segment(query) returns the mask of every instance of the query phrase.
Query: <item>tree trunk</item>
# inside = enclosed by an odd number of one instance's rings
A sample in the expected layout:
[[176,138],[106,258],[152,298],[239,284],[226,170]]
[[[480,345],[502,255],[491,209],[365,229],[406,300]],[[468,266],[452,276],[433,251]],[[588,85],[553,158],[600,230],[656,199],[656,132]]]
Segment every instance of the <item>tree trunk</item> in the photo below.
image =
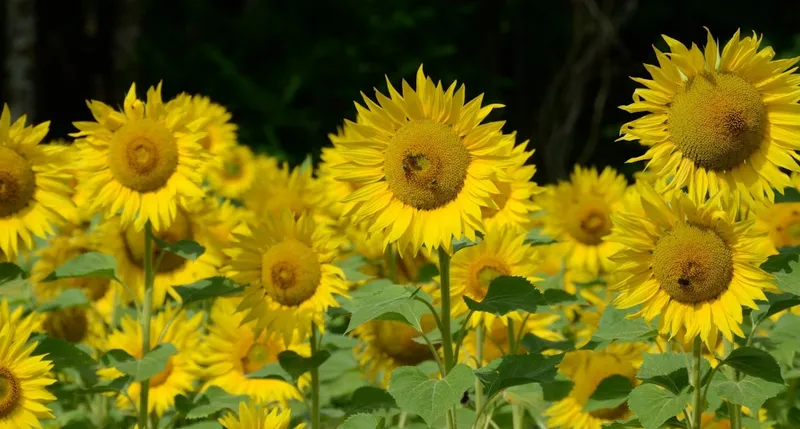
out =
[[6,46],[5,52],[6,56],[5,66],[7,78],[4,101],[9,104],[15,117],[25,114],[32,118],[35,114],[35,103],[36,99],[35,84],[35,72],[36,20],[36,0],[6,0],[5,26]]

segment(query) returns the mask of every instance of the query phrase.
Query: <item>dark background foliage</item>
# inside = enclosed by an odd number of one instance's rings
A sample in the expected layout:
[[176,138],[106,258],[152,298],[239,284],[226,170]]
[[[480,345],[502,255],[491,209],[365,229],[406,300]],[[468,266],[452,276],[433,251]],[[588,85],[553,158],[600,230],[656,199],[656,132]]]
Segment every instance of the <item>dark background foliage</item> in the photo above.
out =
[[630,102],[636,84],[627,77],[646,74],[641,62],[655,62],[652,46],[666,48],[659,35],[667,34],[686,43],[706,44],[705,25],[723,45],[737,29],[762,33],[781,58],[799,54],[800,1],[795,0],[753,1],[539,0],[341,0],[269,1],[247,0],[4,0],[5,41],[0,55],[5,61],[1,99],[22,108],[37,121],[52,120],[51,137],[65,137],[72,130],[71,121],[89,119],[84,99],[96,98],[118,106],[132,80],[142,89],[163,79],[167,98],[183,91],[206,94],[232,111],[240,130],[240,142],[298,164],[309,152],[315,156],[344,118],[353,118],[360,90],[371,96],[374,88],[385,90],[385,74],[398,86],[401,78],[412,80],[420,63],[434,80],[466,82],[468,98],[484,93],[486,102],[500,102],[507,106],[490,118],[507,121],[505,129],[533,142],[539,183],[565,178],[574,163],[632,169],[624,161],[643,152],[637,144],[615,142],[621,124],[633,117],[616,107]]

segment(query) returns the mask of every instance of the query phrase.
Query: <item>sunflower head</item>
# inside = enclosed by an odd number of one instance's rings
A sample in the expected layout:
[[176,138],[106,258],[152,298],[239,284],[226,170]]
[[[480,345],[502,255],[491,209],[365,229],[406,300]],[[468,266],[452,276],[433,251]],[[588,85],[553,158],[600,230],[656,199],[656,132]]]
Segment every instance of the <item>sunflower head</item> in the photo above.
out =
[[537,200],[547,213],[543,216],[543,232],[566,244],[568,267],[578,269],[594,275],[611,272],[612,264],[608,258],[614,251],[616,246],[603,240],[611,231],[611,215],[621,210],[626,193],[627,183],[624,177],[609,167],[600,172],[595,169],[576,166],[569,182],[563,181],[556,186],[552,186]]
[[322,329],[322,315],[331,306],[339,306],[333,296],[346,293],[347,288],[341,269],[332,264],[338,243],[331,239],[327,231],[316,224],[310,216],[302,213],[296,221],[292,211],[284,210],[277,216],[264,218],[262,222],[244,225],[235,232],[235,242],[224,252],[231,258],[224,270],[232,279],[246,286],[244,298],[238,309],[249,313],[245,321],[257,320],[257,330],[269,327],[283,334],[285,341],[290,342],[296,331],[302,338],[308,333],[312,322]]
[[369,223],[371,232],[385,231],[384,246],[397,241],[402,249],[409,247],[414,254],[422,247],[451,249],[453,238],[475,238],[475,232],[484,230],[480,208],[498,209],[491,196],[500,193],[496,181],[511,181],[503,169],[511,164],[510,156],[503,149],[506,139],[501,132],[502,122],[480,124],[497,105],[481,106],[482,96],[465,103],[465,90],[462,85],[457,91],[455,82],[446,89],[426,76],[421,66],[417,73],[416,90],[403,80],[401,96],[388,81],[389,97],[376,91],[377,103],[362,94],[366,107],[357,104],[358,120],[345,123],[354,130],[353,137],[336,139],[335,145],[345,161],[337,167],[336,179],[358,185],[358,189],[342,201],[353,204],[354,221]]
[[184,198],[201,197],[202,176],[199,171],[208,160],[208,155],[197,142],[204,134],[198,128],[199,122],[192,118],[189,111],[179,104],[163,104],[160,85],[148,89],[146,102],[138,99],[133,84],[125,98],[122,111],[117,111],[97,100],[88,103],[96,122],[75,122],[79,132],[73,133],[81,150],[81,184],[93,209],[103,209],[109,216],[121,211],[122,224],[133,223],[137,230],[142,230],[146,222],[150,221],[156,229],[169,227],[175,216],[177,203]]
[[183,92],[166,105],[171,108],[187,111],[188,120],[196,123],[197,128],[205,134],[197,141],[203,149],[215,156],[223,154],[237,144],[237,125],[231,122],[232,116],[224,106],[214,102],[208,97],[201,95],[190,95]]
[[231,148],[219,156],[218,162],[211,163],[208,169],[208,179],[210,186],[214,192],[223,197],[231,199],[238,199],[252,187],[256,177],[256,165],[255,158],[250,148],[246,146],[239,145]]
[[755,211],[756,224],[758,228],[766,232],[771,240],[771,250],[776,250],[785,247],[791,247],[800,245],[800,203],[794,202],[786,202],[767,205]]
[[315,212],[322,197],[316,180],[312,174],[312,168],[306,165],[297,166],[291,169],[287,163],[279,165],[277,159],[259,154],[256,158],[255,174],[259,179],[255,181],[248,191],[243,193],[241,198],[245,206],[259,216],[276,216],[288,207],[296,217],[305,212]]
[[[240,402],[238,410],[238,417],[232,413],[226,415],[219,419],[219,423],[226,429],[290,429],[291,414],[290,410],[269,409],[258,405],[249,405],[244,402]],[[304,429],[305,423],[294,427],[294,429]]]
[[795,151],[800,145],[792,135],[792,127],[800,116],[800,111],[795,110],[800,81],[792,75],[797,58],[773,61],[775,53],[770,47],[760,49],[762,38],[756,35],[741,38],[738,30],[721,51],[709,31],[704,52],[694,45],[690,49],[675,39],[664,36],[671,52],[665,54],[655,49],[659,66],[645,66],[653,79],[633,79],[647,87],[634,90],[634,103],[621,108],[632,113],[646,113],[641,117],[622,126],[620,140],[638,140],[649,149],[645,154],[630,161],[649,160],[648,165],[660,177],[674,176],[668,187],[676,190],[686,186],[697,201],[719,191],[740,193],[745,201],[773,201],[775,188],[781,190],[790,185],[789,177],[781,169],[800,172]]
[[491,195],[496,207],[481,207],[482,216],[486,224],[496,223],[523,231],[534,227],[530,217],[541,209],[533,200],[535,196],[541,194],[545,189],[537,185],[532,179],[536,172],[536,165],[526,163],[533,154],[534,150],[527,151],[529,141],[525,141],[518,145],[514,145],[516,134],[507,135],[508,142],[504,145],[512,163],[505,171],[511,180],[507,181],[499,181],[495,183],[500,193]]
[[614,217],[614,230],[608,241],[620,243],[624,247],[613,258],[620,263],[613,288],[622,291],[615,303],[618,307],[628,308],[642,303],[642,309],[635,315],[650,320],[660,315],[661,331],[674,337],[683,328],[688,340],[700,335],[709,348],[714,348],[719,332],[732,341],[732,333],[741,336],[742,306],[757,308],[754,300],[765,299],[763,290],[772,278],[759,267],[766,258],[763,243],[766,238],[755,229],[752,221],[736,221],[736,207],[721,207],[719,197],[698,205],[685,195],[677,196],[667,203],[648,184],[640,183],[638,189],[643,200],[645,213],[641,215],[620,213]]

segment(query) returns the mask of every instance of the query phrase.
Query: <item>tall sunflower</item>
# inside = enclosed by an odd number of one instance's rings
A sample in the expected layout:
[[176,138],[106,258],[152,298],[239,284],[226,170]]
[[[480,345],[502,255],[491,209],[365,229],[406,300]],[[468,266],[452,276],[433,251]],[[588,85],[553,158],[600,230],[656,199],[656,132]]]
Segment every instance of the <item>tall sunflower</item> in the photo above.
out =
[[244,205],[258,216],[276,216],[287,207],[297,216],[304,212],[312,212],[316,209],[321,196],[310,166],[303,165],[290,168],[285,162],[279,166],[276,159],[265,156],[258,156],[256,162],[256,173],[258,178],[250,189],[241,196]]
[[332,263],[336,250],[336,244],[325,230],[316,226],[312,218],[302,213],[296,221],[292,211],[284,210],[275,216],[262,218],[261,222],[244,225],[236,234],[235,241],[225,252],[231,259],[224,269],[224,273],[235,281],[246,286],[244,297],[237,310],[248,312],[244,322],[256,320],[257,330],[268,328],[281,334],[286,343],[291,343],[295,334],[304,339],[308,334],[313,322],[321,331],[324,327],[323,314],[328,308],[339,306],[334,296],[346,294],[347,288],[342,270]]
[[0,120],[0,250],[9,260],[15,260],[21,247],[26,250],[33,248],[33,237],[46,238],[48,234],[54,234],[52,226],[75,220],[77,213],[70,198],[71,190],[68,185],[71,176],[62,170],[68,160],[64,151],[57,148],[39,144],[49,131],[49,121],[35,126],[25,126],[26,117],[22,116],[12,124],[10,109],[4,104]]
[[64,228],[55,236],[49,240],[46,247],[42,247],[35,253],[36,259],[31,270],[31,279],[34,284],[34,291],[39,301],[45,301],[57,298],[65,290],[74,288],[81,289],[90,300],[92,305],[105,321],[110,321],[114,303],[114,294],[118,293],[121,299],[124,292],[119,284],[113,283],[109,279],[87,277],[62,279],[49,282],[42,282],[46,277],[63,264],[85,253],[98,250],[97,241],[91,234],[81,228],[74,227],[72,228]]
[[[509,331],[507,327],[499,318],[495,318],[490,327],[485,330],[483,342],[482,361],[478,365],[482,367],[507,354],[518,354],[525,353],[525,349],[520,345],[518,349],[513,351],[509,350]],[[557,341],[565,339],[560,333],[552,329],[551,325],[560,318],[557,314],[535,313],[527,317],[523,326],[517,326],[515,330],[517,335],[521,333],[520,338],[529,333],[549,341]],[[465,361],[472,365],[476,363],[478,348],[478,338],[475,330],[470,330],[464,338],[462,351],[463,355],[459,357],[459,361]]]
[[[387,320],[373,320],[355,329],[352,334],[364,342],[354,347],[353,351],[365,377],[372,381],[376,381],[385,387],[389,384],[391,372],[395,369],[402,366],[414,366],[426,361],[435,359],[430,347],[424,343],[420,344],[413,339],[422,339],[422,333],[402,322]],[[435,323],[432,317],[424,317],[421,322],[426,333],[435,328]]]
[[[241,299],[237,298],[220,298],[214,302],[210,312],[210,322],[209,331],[202,346],[202,362],[205,367],[206,386],[217,386],[234,395],[247,395],[258,404],[265,405],[277,403],[284,407],[288,406],[289,400],[299,400],[303,399],[291,383],[274,379],[255,379],[247,378],[247,374],[258,370],[267,365],[278,361],[278,354],[287,350],[292,350],[303,356],[311,355],[309,346],[298,339],[287,345],[282,338],[273,333],[261,332],[257,337],[255,333],[255,322],[243,323],[244,314],[235,312]],[[308,379],[304,377],[299,380],[301,388],[308,384]]]
[[[291,414],[290,410],[281,411],[278,409],[271,409],[255,405],[249,405],[244,402],[240,402],[238,412],[238,418],[235,414],[229,413],[218,420],[221,425],[227,429],[289,429],[290,426]],[[294,427],[294,429],[304,429],[306,424],[302,423]]]
[[604,424],[627,418],[631,414],[626,403],[610,409],[600,409],[589,412],[584,411],[584,406],[594,391],[602,380],[613,375],[621,375],[627,378],[635,385],[637,382],[635,377],[643,358],[643,353],[649,345],[638,343],[627,343],[623,344],[613,344],[604,350],[580,350],[567,353],[559,365],[559,373],[568,377],[574,384],[568,396],[551,406],[544,415],[548,417],[547,425],[552,428],[573,429],[601,429]]
[[[465,296],[479,302],[485,298],[492,280],[501,276],[510,276],[525,277],[531,282],[539,280],[535,276],[535,268],[532,248],[523,244],[525,236],[510,228],[505,228],[498,224],[493,224],[482,241],[476,245],[464,249],[455,254],[451,261],[451,286],[452,318],[468,314],[469,310],[462,297]],[[491,330],[493,321],[498,317],[491,313],[477,312],[469,319],[470,327],[482,324]],[[520,319],[520,313],[513,312],[502,318],[504,323],[508,317]]]
[[[178,301],[180,296],[174,291],[174,286],[189,284],[197,280],[217,275],[223,260],[221,251],[210,228],[208,206],[195,202],[177,209],[174,220],[168,228],[154,228],[153,234],[170,244],[183,240],[194,240],[205,247],[205,251],[197,260],[191,261],[174,254],[166,253],[158,267],[154,267],[155,273],[153,293],[153,303],[155,307],[162,306],[168,294]],[[120,279],[142,299],[144,295],[144,236],[131,225],[124,227],[119,217],[112,217],[99,226],[97,238],[101,241],[98,245],[104,252],[115,257]],[[153,249],[153,263],[160,258],[161,250],[154,242]]]
[[205,134],[197,141],[203,149],[209,152],[214,158],[224,154],[237,144],[237,125],[231,122],[232,116],[224,106],[214,102],[208,97],[201,95],[191,95],[182,93],[167,103],[167,107],[171,109],[182,110],[186,112],[190,121],[196,122],[198,130]]
[[770,204],[760,207],[754,211],[757,228],[767,233],[770,239],[769,246],[769,251],[776,251],[781,248],[787,247],[791,247],[800,245],[800,203],[796,202],[788,202],[784,203]]
[[255,158],[251,150],[248,146],[238,145],[231,148],[219,155],[219,162],[212,163],[209,167],[207,172],[209,184],[211,188],[217,195],[230,199],[238,200],[249,191],[256,181],[257,175],[256,163]]
[[453,237],[475,239],[476,231],[483,231],[481,208],[498,208],[491,195],[500,193],[495,181],[510,181],[504,170],[511,160],[502,153],[502,122],[481,123],[492,110],[502,106],[498,104],[481,106],[483,95],[465,103],[465,89],[463,85],[457,90],[455,82],[445,89],[425,75],[421,66],[417,73],[415,90],[403,80],[401,97],[388,80],[389,98],[376,90],[377,104],[362,93],[367,108],[356,103],[360,123],[347,122],[359,136],[351,140],[339,140],[336,145],[347,162],[339,166],[337,179],[363,186],[342,201],[356,203],[353,215],[356,222],[370,223],[370,232],[386,231],[384,246],[395,241],[402,250],[408,247],[415,253],[424,245],[430,249],[442,247],[451,251]]
[[39,419],[45,419],[54,418],[54,414],[45,404],[57,399],[45,388],[57,381],[48,374],[54,365],[42,356],[31,356],[38,343],[26,343],[31,333],[31,326],[24,327],[20,325],[8,324],[2,324],[0,328],[0,428],[28,429],[40,427]]
[[549,187],[547,192],[538,200],[546,212],[543,218],[543,233],[567,244],[567,266],[595,276],[612,271],[612,263],[608,258],[619,247],[614,243],[604,241],[604,237],[611,232],[611,215],[620,210],[626,193],[627,183],[624,177],[608,167],[600,173],[595,169],[576,166],[569,182],[563,181],[556,186]]
[[73,124],[80,131],[71,135],[81,138],[75,143],[81,146],[81,184],[87,193],[87,201],[94,212],[102,208],[108,216],[120,213],[120,220],[123,226],[133,223],[137,231],[141,231],[148,220],[158,230],[169,228],[177,215],[179,202],[186,197],[201,197],[203,193],[200,187],[203,178],[200,171],[207,159],[207,154],[197,142],[205,135],[197,129],[197,121],[190,122],[186,109],[164,105],[161,95],[161,83],[155,88],[148,89],[146,102],[138,99],[133,84],[125,98],[123,111],[117,111],[99,101],[87,102],[96,122],[77,122]]
[[512,164],[507,167],[506,174],[512,179],[507,182],[499,182],[495,183],[500,192],[491,196],[497,208],[481,207],[483,219],[486,224],[496,223],[522,231],[530,229],[531,223],[531,215],[541,209],[533,200],[533,197],[543,192],[544,188],[540,187],[532,180],[536,170],[536,165],[526,163],[533,154],[534,150],[527,151],[528,140],[514,147],[515,133],[507,136],[509,140],[508,149]]
[[622,126],[620,140],[637,140],[649,149],[645,154],[629,161],[649,160],[647,167],[661,177],[674,176],[668,188],[687,187],[698,202],[708,195],[738,193],[747,200],[774,200],[774,187],[780,191],[792,185],[788,175],[780,170],[800,171],[797,160],[800,156],[795,152],[800,146],[794,127],[800,118],[800,78],[793,74],[798,58],[773,60],[775,53],[770,46],[759,50],[762,39],[754,33],[752,37],[741,38],[738,30],[721,51],[709,30],[704,51],[693,44],[691,49],[674,39],[663,35],[671,53],[655,52],[660,66],[645,65],[652,79],[633,78],[647,88],[635,89],[633,96],[634,103],[620,108],[632,113],[645,113],[645,115]]
[[13,325],[16,331],[23,332],[29,331],[36,332],[41,330],[42,322],[42,316],[38,313],[31,313],[24,315],[24,306],[17,306],[12,309],[7,297],[0,298],[0,326]]
[[[169,321],[173,321],[163,335],[163,342],[172,344],[179,352],[170,357],[164,370],[150,378],[148,412],[160,416],[175,405],[174,398],[178,395],[185,395],[194,390],[194,383],[200,376],[201,370],[198,364],[199,355],[196,349],[201,338],[199,329],[203,316],[200,312],[191,317],[173,306],[169,306],[152,317],[150,330],[151,348],[156,346],[159,337]],[[141,325],[132,317],[125,315],[121,321],[120,329],[113,332],[108,338],[107,344],[109,348],[121,349],[137,359],[142,359],[142,334]],[[113,380],[124,375],[115,367],[99,369],[97,374],[104,380]],[[132,382],[127,389],[128,397],[139,398],[142,383]],[[131,408],[132,405],[125,395],[117,395],[116,406],[120,408]]]
[[660,332],[677,335],[683,327],[686,331],[686,339],[693,339],[699,334],[710,350],[714,347],[719,332],[732,342],[732,335],[744,336],[740,327],[743,306],[758,309],[755,300],[765,300],[764,285],[770,283],[771,276],[760,269],[760,265],[766,258],[761,241],[767,238],[753,230],[753,221],[735,221],[736,207],[729,206],[727,211],[721,209],[717,198],[697,206],[686,194],[675,198],[667,204],[649,185],[639,183],[639,193],[643,200],[645,216],[619,213],[613,217],[614,226],[612,233],[607,239],[625,247],[613,256],[620,264],[616,270],[620,275],[612,288],[621,291],[615,302],[619,308],[628,308],[642,304],[642,309],[635,314],[649,321],[660,315]]

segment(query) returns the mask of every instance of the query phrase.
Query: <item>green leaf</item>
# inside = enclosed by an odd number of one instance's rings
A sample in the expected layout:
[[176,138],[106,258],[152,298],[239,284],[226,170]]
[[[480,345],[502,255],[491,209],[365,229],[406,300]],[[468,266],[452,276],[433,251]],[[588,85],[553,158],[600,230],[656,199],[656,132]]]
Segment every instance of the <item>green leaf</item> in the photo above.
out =
[[402,410],[417,414],[430,425],[443,415],[452,407],[459,404],[464,393],[472,386],[474,379],[472,369],[462,364],[458,364],[450,371],[444,379],[432,379],[418,368],[414,367],[401,367],[394,370],[391,374],[389,392],[395,399]]
[[534,313],[536,310],[536,305],[546,305],[544,297],[540,291],[531,283],[526,279],[522,277],[500,276],[491,281],[485,297],[481,302],[477,302],[466,296],[462,297],[469,308],[475,311],[479,311],[491,313],[500,316],[519,310]]
[[781,249],[779,254],[769,256],[767,260],[760,266],[765,272],[776,273],[783,271],[792,272],[795,268],[791,266],[797,264],[798,258],[800,258],[800,247],[795,247],[791,248],[787,248]]
[[759,324],[768,318],[787,309],[800,305],[800,297],[788,293],[784,294],[768,294],[767,295],[769,303],[767,306],[762,306],[757,310],[752,313],[753,324]]
[[545,301],[547,302],[547,304],[552,306],[568,302],[572,302],[577,301],[577,297],[561,289],[546,289],[543,293]]
[[367,275],[360,271],[362,267],[370,265],[363,255],[354,255],[342,261],[335,263],[343,270],[346,280],[354,282],[366,280],[373,278],[373,276]]
[[[476,413],[473,409],[465,408],[459,406],[455,408],[456,416],[456,429],[473,429],[474,423],[476,419]],[[447,423],[446,416],[442,416],[432,425],[429,426],[433,428],[447,428]]]
[[161,343],[149,352],[140,360],[133,358],[119,362],[114,365],[117,369],[126,374],[133,376],[133,381],[140,382],[151,378],[165,369],[169,358],[178,352],[174,345],[167,343]]
[[540,353],[545,350],[553,350],[570,351],[575,349],[575,345],[571,342],[566,340],[562,341],[550,341],[539,337],[533,334],[529,333],[524,335],[520,343],[529,353]]
[[379,424],[378,420],[373,416],[369,414],[359,413],[361,414],[355,414],[349,417],[338,429],[376,429]]
[[367,412],[371,412],[378,409],[391,409],[397,407],[395,399],[385,390],[372,386],[361,386],[352,395],[348,409],[348,413],[353,414]]
[[533,383],[548,382],[554,380],[557,371],[556,367],[563,357],[562,355],[546,357],[539,354],[522,354],[520,355],[507,355],[492,362],[486,366],[475,371],[475,375],[487,389],[486,394],[490,397],[508,387]]
[[629,397],[628,404],[629,408],[637,415],[644,429],[655,429],[660,428],[662,424],[670,418],[675,416],[682,412],[690,398],[689,389],[685,389],[677,394],[652,384],[643,384],[633,389]]
[[714,387],[718,395],[732,403],[746,406],[752,410],[758,410],[763,404],[767,400],[778,395],[785,388],[784,384],[771,382],[760,378],[746,377],[739,381],[734,381],[730,380],[718,383]]
[[453,241],[453,254],[454,254],[463,249],[477,245],[482,240],[473,241],[466,238],[462,238]]
[[672,353],[655,354],[645,353],[642,364],[636,376],[646,383],[650,383],[658,385],[668,389],[674,394],[678,394],[689,385],[689,376],[686,366],[686,361],[682,354]]
[[402,321],[410,325],[420,332],[424,331],[421,322],[423,316],[430,313],[426,305],[414,299],[414,295],[431,302],[430,296],[414,288],[393,284],[387,280],[378,280],[370,283],[352,294],[352,300],[344,304],[345,309],[352,313],[350,321],[346,332],[350,332],[357,327],[371,320],[391,320]]
[[258,370],[247,374],[246,377],[253,379],[272,379],[281,380],[291,384],[292,380],[292,376],[287,371],[282,368],[278,362],[266,365]]
[[634,428],[638,429],[642,427],[640,420],[634,417],[632,417],[625,421],[621,421],[615,422],[608,424],[603,424],[603,429],[621,429]]
[[44,279],[43,283],[65,278],[75,278],[96,277],[117,280],[116,272],[117,264],[113,256],[95,252],[89,252],[76,257],[68,261],[57,268]]
[[238,412],[239,402],[249,402],[248,395],[232,395],[226,392],[222,389],[216,386],[211,386],[206,391],[203,396],[198,402],[199,405],[190,410],[186,415],[186,418],[192,420],[201,418],[205,418],[215,413],[226,409]]
[[434,263],[428,263],[421,266],[418,271],[417,276],[416,283],[427,283],[432,281],[434,277],[440,274],[438,268]]
[[181,298],[184,306],[187,306],[193,303],[222,296],[234,294],[242,291],[245,289],[231,280],[220,276],[200,280],[188,285],[175,286],[174,288]]
[[8,262],[0,262],[0,285],[22,278],[24,279],[26,275],[25,271],[18,266],[12,263]]
[[321,345],[331,347],[335,349],[341,349],[352,350],[356,346],[362,343],[359,339],[348,336],[332,333],[326,332],[322,339]]
[[783,378],[781,374],[780,367],[774,357],[765,351],[752,347],[741,347],[733,350],[725,359],[722,363],[727,365],[745,374],[765,380],[770,382],[784,384]]
[[656,331],[648,326],[642,318],[631,319],[627,319],[626,316],[633,313],[634,309],[621,310],[609,305],[605,310],[599,322],[599,326],[597,331],[592,338],[599,342],[609,341],[628,342],[636,342],[650,339],[656,335]]
[[176,243],[169,243],[152,234],[153,239],[161,251],[166,251],[181,257],[190,261],[195,261],[205,252],[205,248],[197,242],[189,240],[181,240]]
[[624,376],[617,374],[603,379],[598,385],[584,406],[584,412],[590,412],[602,409],[614,409],[626,401],[633,388],[631,380]]
[[554,402],[558,401],[568,396],[574,385],[572,381],[560,374],[552,381],[541,383],[544,401]]
[[331,355],[330,351],[324,350],[320,351],[310,357],[301,356],[295,352],[290,350],[281,352],[278,356],[278,359],[281,367],[295,380],[297,380],[305,373],[323,364]]
[[800,263],[795,260],[790,260],[784,270],[774,273],[775,277],[775,282],[779,289],[794,295],[800,295],[800,272],[798,270]]
[[74,288],[62,291],[58,297],[42,304],[39,308],[39,312],[47,312],[65,309],[75,307],[85,307],[89,305],[90,301],[83,291],[80,289]]
[[541,228],[535,228],[527,232],[524,244],[533,246],[544,245],[550,244],[555,242],[555,240],[548,236],[541,233]]
[[94,385],[94,386],[84,389],[84,392],[88,394],[95,393],[117,392],[121,392],[127,384],[131,382],[133,379],[131,376],[127,375],[111,380],[105,380]]
[[96,361],[88,354],[73,344],[61,339],[51,337],[41,334],[37,334],[30,337],[30,342],[36,341],[38,343],[31,356],[46,355],[45,360],[52,361],[54,371],[60,371],[69,368],[79,369],[92,368],[96,365]]

